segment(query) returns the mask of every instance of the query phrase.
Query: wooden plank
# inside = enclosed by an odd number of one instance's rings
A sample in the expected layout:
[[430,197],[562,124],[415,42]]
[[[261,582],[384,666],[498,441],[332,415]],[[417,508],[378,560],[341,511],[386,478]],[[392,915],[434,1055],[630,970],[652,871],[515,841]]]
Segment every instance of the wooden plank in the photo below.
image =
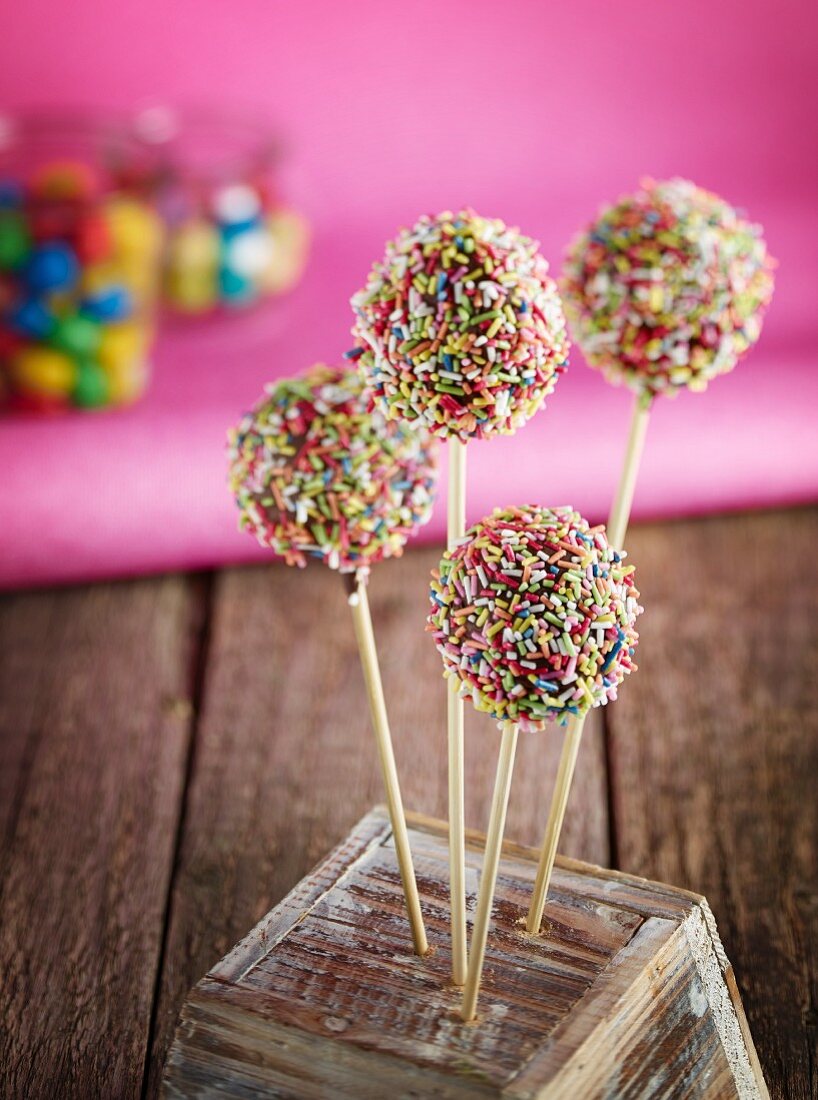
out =
[[[549,936],[529,936],[524,919],[538,852],[516,845],[504,847],[477,1024],[465,1024],[456,1012],[462,992],[451,987],[447,926],[447,830],[444,822],[410,818],[410,838],[421,855],[418,876],[433,953],[421,959],[413,953],[400,900],[400,883],[389,821],[383,807],[357,824],[343,845],[198,984],[185,1005],[166,1071],[165,1094],[175,1098],[221,1095],[374,1098],[396,1095],[532,1099],[668,1096],[755,1100],[766,1097],[724,980],[725,959],[702,898],[660,886],[657,891],[660,914],[676,901],[673,919],[652,912],[653,884],[573,863],[561,864],[562,894],[549,900]],[[480,864],[483,840],[471,842],[471,856]]]
[[716,519],[634,528],[628,540],[646,610],[640,622],[639,672],[608,713],[617,859],[624,869],[684,885],[708,895],[736,974],[760,1058],[773,1096],[798,1100],[818,1095],[818,971],[814,968],[818,934],[818,802],[815,785],[818,768],[818,699],[814,685],[818,662],[818,587],[811,572],[818,538],[818,515],[814,510]]
[[190,586],[183,578],[5,596],[0,601],[0,745],[2,749],[2,800],[6,838],[0,868],[0,1089],[11,1098],[140,1096],[191,721],[190,694],[191,629],[195,612]]
[[[177,879],[174,885],[166,968],[163,976],[149,1091],[155,1094],[164,1057],[183,998],[191,986],[344,835],[365,809],[383,798],[353,631],[340,579],[326,570],[312,567],[301,573],[274,565],[223,573],[216,582],[208,675]],[[440,816],[446,811],[445,692],[440,659],[424,627],[430,571],[439,558],[439,550],[416,550],[373,571],[371,604],[405,805]],[[600,864],[608,861],[606,786],[601,726],[592,725],[583,746],[562,849]],[[560,747],[558,733],[521,737],[507,825],[507,835],[537,844],[543,830]],[[497,728],[483,716],[466,713],[467,823],[485,829],[499,744]]]
[[0,829],[8,844],[13,833],[28,772],[37,747],[38,733],[36,710],[44,686],[51,674],[45,655],[49,652],[52,633],[55,628],[55,597],[45,594],[37,597],[5,597],[0,604],[0,756]]

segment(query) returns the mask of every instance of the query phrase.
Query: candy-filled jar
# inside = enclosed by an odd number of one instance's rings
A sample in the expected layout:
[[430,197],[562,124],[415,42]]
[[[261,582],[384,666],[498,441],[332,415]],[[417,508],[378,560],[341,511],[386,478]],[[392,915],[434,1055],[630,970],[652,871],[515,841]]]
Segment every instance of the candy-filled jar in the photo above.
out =
[[139,398],[147,386],[162,242],[163,225],[148,203],[120,190],[111,170],[111,148],[122,150],[127,139],[112,123],[90,115],[58,114],[0,117],[0,407],[10,411],[53,412],[128,404]]
[[138,157],[122,165],[121,184],[134,194],[150,199],[164,221],[167,237],[163,267],[162,300],[174,312],[190,315],[208,314],[218,310],[239,310],[288,291],[299,281],[307,259],[310,233],[307,219],[283,197],[280,178],[280,146],[265,119],[238,112],[178,111],[162,107],[143,111],[133,122],[132,133],[140,147]]

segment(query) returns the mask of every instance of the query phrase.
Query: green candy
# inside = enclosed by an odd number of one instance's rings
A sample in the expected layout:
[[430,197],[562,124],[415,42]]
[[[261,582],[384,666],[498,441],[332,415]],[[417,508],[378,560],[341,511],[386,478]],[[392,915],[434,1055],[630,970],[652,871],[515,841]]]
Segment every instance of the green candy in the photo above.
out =
[[74,357],[82,358],[94,356],[99,346],[100,340],[100,329],[98,324],[91,319],[78,314],[73,314],[58,319],[50,339],[52,345],[62,351]]
[[88,408],[100,407],[106,404],[109,394],[108,380],[105,373],[99,365],[92,361],[80,361],[78,365],[77,382],[72,395],[74,403],[79,407]]
[[4,270],[15,269],[23,264],[30,250],[31,240],[27,225],[23,216],[17,211],[10,210],[0,212],[0,269]]

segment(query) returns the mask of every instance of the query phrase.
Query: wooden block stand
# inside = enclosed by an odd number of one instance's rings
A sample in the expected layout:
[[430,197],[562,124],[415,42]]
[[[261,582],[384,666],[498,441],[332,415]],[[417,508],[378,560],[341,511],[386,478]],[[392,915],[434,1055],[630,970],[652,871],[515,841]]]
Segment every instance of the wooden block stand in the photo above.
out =
[[[361,1100],[392,1098],[565,1097],[574,1100],[625,1097],[767,1097],[766,1091],[735,983],[706,900],[688,892],[568,860],[557,861],[540,937],[525,933],[524,918],[536,867],[536,851],[506,843],[500,870],[477,1021],[467,1025],[458,1018],[459,992],[449,985],[447,846],[445,823],[412,816],[410,835],[432,953],[422,960],[412,954],[388,818],[376,808],[355,827],[344,842],[194,988],[184,1006],[162,1083],[165,1097],[340,1097]],[[482,837],[470,836],[467,860],[469,904],[473,913],[482,856]]]

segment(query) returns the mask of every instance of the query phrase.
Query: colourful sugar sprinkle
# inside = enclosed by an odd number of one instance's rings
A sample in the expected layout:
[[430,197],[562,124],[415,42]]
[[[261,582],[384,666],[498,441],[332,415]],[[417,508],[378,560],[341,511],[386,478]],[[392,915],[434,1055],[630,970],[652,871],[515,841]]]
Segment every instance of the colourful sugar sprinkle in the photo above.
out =
[[316,365],[302,376],[269,385],[259,403],[228,436],[229,481],[241,512],[239,525],[291,564],[303,567],[311,556],[342,572],[362,571],[364,576],[373,562],[400,554],[407,539],[430,518],[437,478],[436,441],[424,430],[388,421],[372,405],[359,372]]
[[549,721],[564,722],[614,698],[624,676],[637,668],[632,658],[639,637],[633,626],[642,609],[625,553],[609,547],[603,526],[591,528],[579,513],[567,507],[552,509],[527,506],[498,509],[476,525],[444,556],[431,582],[431,611],[427,621],[443,659],[445,676],[458,675],[463,696],[471,696],[475,707],[502,722],[514,721],[524,730],[540,730]]
[[611,382],[622,382],[649,397],[663,393],[674,394],[684,387],[701,392],[714,376],[730,371],[760,335],[763,315],[772,295],[774,261],[769,257],[759,227],[743,220],[727,202],[685,180],[675,179],[668,182],[643,181],[640,191],[601,211],[596,221],[569,247],[562,285],[571,332],[590,364],[602,370]]
[[568,343],[564,316],[554,280],[549,277],[547,261],[539,254],[537,243],[496,219],[483,218],[470,210],[423,217],[410,229],[404,229],[387,245],[384,261],[374,265],[365,287],[351,299],[356,317],[352,332],[358,346],[347,357],[357,358],[376,397],[388,417],[425,423],[435,435],[466,440],[512,433],[540,408],[567,364]]

